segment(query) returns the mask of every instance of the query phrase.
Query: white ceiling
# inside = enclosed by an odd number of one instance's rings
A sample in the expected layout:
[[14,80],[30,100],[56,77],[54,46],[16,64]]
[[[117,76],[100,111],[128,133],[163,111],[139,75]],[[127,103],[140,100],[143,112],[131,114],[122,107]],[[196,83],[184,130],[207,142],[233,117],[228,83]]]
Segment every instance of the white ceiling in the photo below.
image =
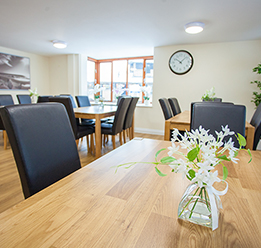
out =
[[[141,0],[0,0],[0,46],[42,55],[71,54],[86,54],[96,59],[152,55],[154,47],[170,45],[237,41],[261,39],[261,0]],[[205,29],[201,34],[191,35],[184,32],[184,25],[192,21],[200,21],[205,23]],[[67,49],[59,50],[53,47],[51,41],[55,39],[63,40],[68,43]]]

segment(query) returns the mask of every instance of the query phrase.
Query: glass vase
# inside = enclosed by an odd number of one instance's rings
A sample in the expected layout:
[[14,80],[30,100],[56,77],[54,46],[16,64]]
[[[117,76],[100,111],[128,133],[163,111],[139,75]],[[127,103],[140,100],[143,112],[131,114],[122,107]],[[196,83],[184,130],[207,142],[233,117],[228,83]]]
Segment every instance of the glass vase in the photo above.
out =
[[[190,184],[187,188],[179,204],[178,211],[178,218],[184,220],[200,225],[205,226],[213,229],[214,231],[212,224],[213,224],[212,219],[213,213],[212,215],[210,200],[206,187],[199,188],[198,184],[193,183],[195,184]],[[217,213],[217,218],[219,218],[220,208],[222,208],[220,198],[215,195],[214,196],[214,204],[216,204]]]

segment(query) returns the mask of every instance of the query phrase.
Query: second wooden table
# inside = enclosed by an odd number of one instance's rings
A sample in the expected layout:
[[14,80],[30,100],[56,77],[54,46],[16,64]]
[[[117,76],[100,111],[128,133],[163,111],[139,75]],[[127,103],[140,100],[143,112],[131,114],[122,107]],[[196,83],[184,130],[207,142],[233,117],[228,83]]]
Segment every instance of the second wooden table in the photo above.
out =
[[98,106],[88,106],[90,107],[85,107],[75,108],[74,110],[75,116],[76,118],[95,119],[95,132],[96,152],[96,158],[100,157],[101,155],[101,150],[102,146],[101,139],[101,119],[112,116],[114,116],[117,110],[117,106],[102,106],[104,107]]

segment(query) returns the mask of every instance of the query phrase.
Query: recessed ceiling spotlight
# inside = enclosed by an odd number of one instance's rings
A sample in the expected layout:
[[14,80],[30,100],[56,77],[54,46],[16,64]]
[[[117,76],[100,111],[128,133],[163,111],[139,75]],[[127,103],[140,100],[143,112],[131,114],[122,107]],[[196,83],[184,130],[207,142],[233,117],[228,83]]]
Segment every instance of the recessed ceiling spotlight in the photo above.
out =
[[54,47],[56,48],[63,49],[67,47],[67,43],[63,41],[59,40],[53,40],[52,42]]
[[202,32],[205,25],[204,23],[200,22],[190,22],[192,23],[187,23],[184,27],[186,32],[190,34],[196,34],[201,32],[201,30]]

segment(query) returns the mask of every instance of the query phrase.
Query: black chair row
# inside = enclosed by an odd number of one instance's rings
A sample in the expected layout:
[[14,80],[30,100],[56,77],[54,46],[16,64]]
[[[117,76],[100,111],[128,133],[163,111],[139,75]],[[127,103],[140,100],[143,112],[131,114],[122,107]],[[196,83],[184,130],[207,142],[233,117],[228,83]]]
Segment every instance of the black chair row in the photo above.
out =
[[[79,138],[85,135],[92,134],[95,128],[78,125],[74,115],[72,103],[70,97],[50,97],[48,103],[11,105],[0,108],[0,114],[9,137],[10,142],[18,170],[25,198],[27,198],[66,176],[81,168],[80,161],[75,141],[75,137]],[[125,97],[120,100],[113,124],[104,125],[102,129],[102,133],[109,134],[114,136],[118,133],[122,132],[123,127],[128,128],[132,120],[127,113],[133,113],[138,98]]]
[[180,113],[181,113],[181,109],[177,99],[175,98],[160,98],[159,101],[161,107],[164,115],[165,120],[167,120],[172,117]]

